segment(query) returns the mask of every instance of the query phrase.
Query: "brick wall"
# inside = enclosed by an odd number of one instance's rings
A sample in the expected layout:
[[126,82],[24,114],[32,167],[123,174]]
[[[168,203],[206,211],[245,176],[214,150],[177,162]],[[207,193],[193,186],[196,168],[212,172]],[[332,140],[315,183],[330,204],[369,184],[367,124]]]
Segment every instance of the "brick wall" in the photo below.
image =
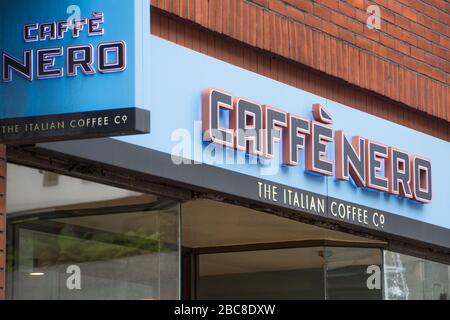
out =
[[194,23],[188,23],[184,20],[159,9],[152,8],[151,26],[152,34],[186,47],[235,65],[298,88],[349,106],[362,111],[400,124],[439,138],[450,141],[450,122],[428,115],[382,96],[356,86],[332,76],[325,76],[320,71],[314,70],[299,63],[245,44],[234,39],[220,35]]
[[6,238],[5,240],[6,220],[6,194],[6,150],[5,145],[0,145],[0,300],[3,300],[5,296],[4,290],[5,286],[5,246]]
[[[254,47],[272,52],[278,55],[311,67],[355,85],[372,91],[427,114],[449,121],[450,117],[449,105],[450,101],[449,81],[450,61],[450,3],[440,0],[314,0],[150,0],[153,6],[198,24],[215,32],[231,37]],[[370,30],[366,25],[367,17],[366,8],[373,4],[379,5],[382,21],[380,30]]]

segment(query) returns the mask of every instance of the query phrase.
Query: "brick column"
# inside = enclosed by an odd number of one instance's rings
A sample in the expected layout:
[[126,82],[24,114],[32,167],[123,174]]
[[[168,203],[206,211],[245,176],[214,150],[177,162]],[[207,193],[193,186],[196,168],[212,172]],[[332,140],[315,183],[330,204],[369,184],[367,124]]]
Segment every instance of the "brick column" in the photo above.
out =
[[0,145],[0,300],[5,299],[5,261],[6,257],[5,250],[6,239],[5,235],[6,229],[6,145]]

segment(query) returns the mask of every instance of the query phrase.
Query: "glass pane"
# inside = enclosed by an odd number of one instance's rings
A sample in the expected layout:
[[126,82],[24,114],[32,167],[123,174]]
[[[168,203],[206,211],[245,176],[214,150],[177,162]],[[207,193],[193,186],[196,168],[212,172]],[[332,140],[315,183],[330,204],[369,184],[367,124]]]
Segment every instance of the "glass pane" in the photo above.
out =
[[7,168],[8,173],[7,188],[7,212],[16,216],[37,212],[50,211],[76,210],[104,207],[109,207],[148,203],[156,201],[157,197],[153,195],[145,194],[101,184],[89,181],[50,172],[8,163]]
[[385,267],[384,265],[385,275],[385,299],[392,300],[449,300],[450,284],[450,266],[445,264],[435,262],[416,257],[389,251],[385,251],[384,254]]
[[[12,299],[179,299],[179,245],[179,203],[165,199],[68,177],[58,176],[56,185],[52,177],[51,182],[44,183],[46,172],[14,165],[15,172],[20,172],[22,168],[31,175],[18,175],[23,178],[27,176],[33,181],[15,180],[11,187],[14,191],[7,194],[12,199],[8,219],[8,257],[7,261],[8,297]],[[35,209],[32,201],[21,203],[21,198],[28,193],[42,194],[43,199],[37,200]],[[52,192],[45,188],[62,188]],[[53,200],[51,194],[56,195]],[[83,184],[90,186],[84,188]]]
[[197,299],[324,299],[324,292],[323,257],[319,254],[322,250],[318,248],[296,248],[294,249],[264,250],[200,255],[199,260],[199,279],[197,289]]
[[379,249],[355,248],[335,248],[328,247],[324,249],[323,255],[326,259],[326,299],[377,300],[382,300],[382,294],[381,285],[382,283],[382,273],[381,269],[382,263],[382,251]]

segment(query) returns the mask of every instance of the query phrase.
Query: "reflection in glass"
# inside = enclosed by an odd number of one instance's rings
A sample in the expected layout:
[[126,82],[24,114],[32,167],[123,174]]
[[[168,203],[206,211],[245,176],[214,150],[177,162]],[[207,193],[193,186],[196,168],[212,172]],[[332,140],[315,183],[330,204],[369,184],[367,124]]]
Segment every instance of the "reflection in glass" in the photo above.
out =
[[[13,165],[7,165],[18,173],[17,177],[27,177],[30,182],[14,179],[9,187],[15,191],[8,194],[9,205],[8,218],[8,255],[7,260],[8,298],[13,299],[179,299],[179,204],[174,201],[62,176],[57,179],[58,183],[49,185],[41,182],[45,179],[45,172]],[[29,193],[35,196],[35,208],[32,201],[21,201],[21,195]],[[28,175],[21,172],[22,167]]]
[[380,249],[357,248],[335,247],[326,247],[324,251],[326,258],[326,287],[327,299],[334,300],[341,300],[345,299],[356,300],[382,300],[381,279],[382,253]]
[[200,255],[199,260],[200,269],[197,290],[197,299],[324,299],[323,259],[320,255],[320,248],[303,248],[268,250],[249,251]]
[[[197,299],[354,299],[382,299],[381,277],[382,253],[379,249],[332,247],[310,247],[301,248],[249,251],[225,253],[205,254],[199,256],[199,278],[197,286]],[[368,273],[368,267],[375,267],[376,272],[374,276],[377,282],[375,286],[368,286],[368,280],[372,273]]]
[[449,300],[450,284],[450,266],[448,265],[407,255],[389,251],[384,251],[384,259],[385,299],[390,300]]

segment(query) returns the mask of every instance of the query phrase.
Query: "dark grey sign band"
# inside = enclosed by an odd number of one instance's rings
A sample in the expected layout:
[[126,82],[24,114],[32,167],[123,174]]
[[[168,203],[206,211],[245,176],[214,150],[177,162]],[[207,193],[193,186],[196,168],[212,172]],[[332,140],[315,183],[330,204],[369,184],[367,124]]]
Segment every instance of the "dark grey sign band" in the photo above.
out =
[[150,133],[150,111],[138,108],[121,108],[86,112],[58,114],[32,117],[25,117],[4,119],[0,120],[0,143],[11,144],[29,144],[43,142],[66,140],[94,138]]
[[[220,168],[215,166],[205,164],[185,165],[174,165],[170,154],[165,153],[130,144],[113,139],[93,139],[82,141],[72,141],[40,144],[36,146],[42,152],[57,154],[61,154],[75,158],[100,163],[143,174],[181,186],[201,191],[211,191],[240,199],[250,200],[254,203],[272,207],[284,208],[322,220],[333,221],[360,231],[381,235],[394,239],[406,240],[410,242],[417,242],[430,246],[435,246],[450,250],[450,229],[445,228],[376,209],[295,188]],[[281,201],[274,202],[268,199],[261,198],[258,193],[258,183],[264,183],[276,186],[281,191],[286,188],[299,195],[303,194],[303,207],[294,205]],[[339,205],[346,210],[348,205],[350,212],[356,211],[355,218],[350,219],[343,219],[337,215],[333,215],[331,206],[334,204],[335,213]],[[311,205],[305,207],[307,198],[314,198],[316,210],[318,201],[324,201],[325,207],[325,214],[312,209]],[[358,220],[358,210],[362,215],[367,209],[367,224]],[[384,218],[384,224],[380,227],[380,218],[382,214]],[[379,226],[375,226],[374,220]]]

